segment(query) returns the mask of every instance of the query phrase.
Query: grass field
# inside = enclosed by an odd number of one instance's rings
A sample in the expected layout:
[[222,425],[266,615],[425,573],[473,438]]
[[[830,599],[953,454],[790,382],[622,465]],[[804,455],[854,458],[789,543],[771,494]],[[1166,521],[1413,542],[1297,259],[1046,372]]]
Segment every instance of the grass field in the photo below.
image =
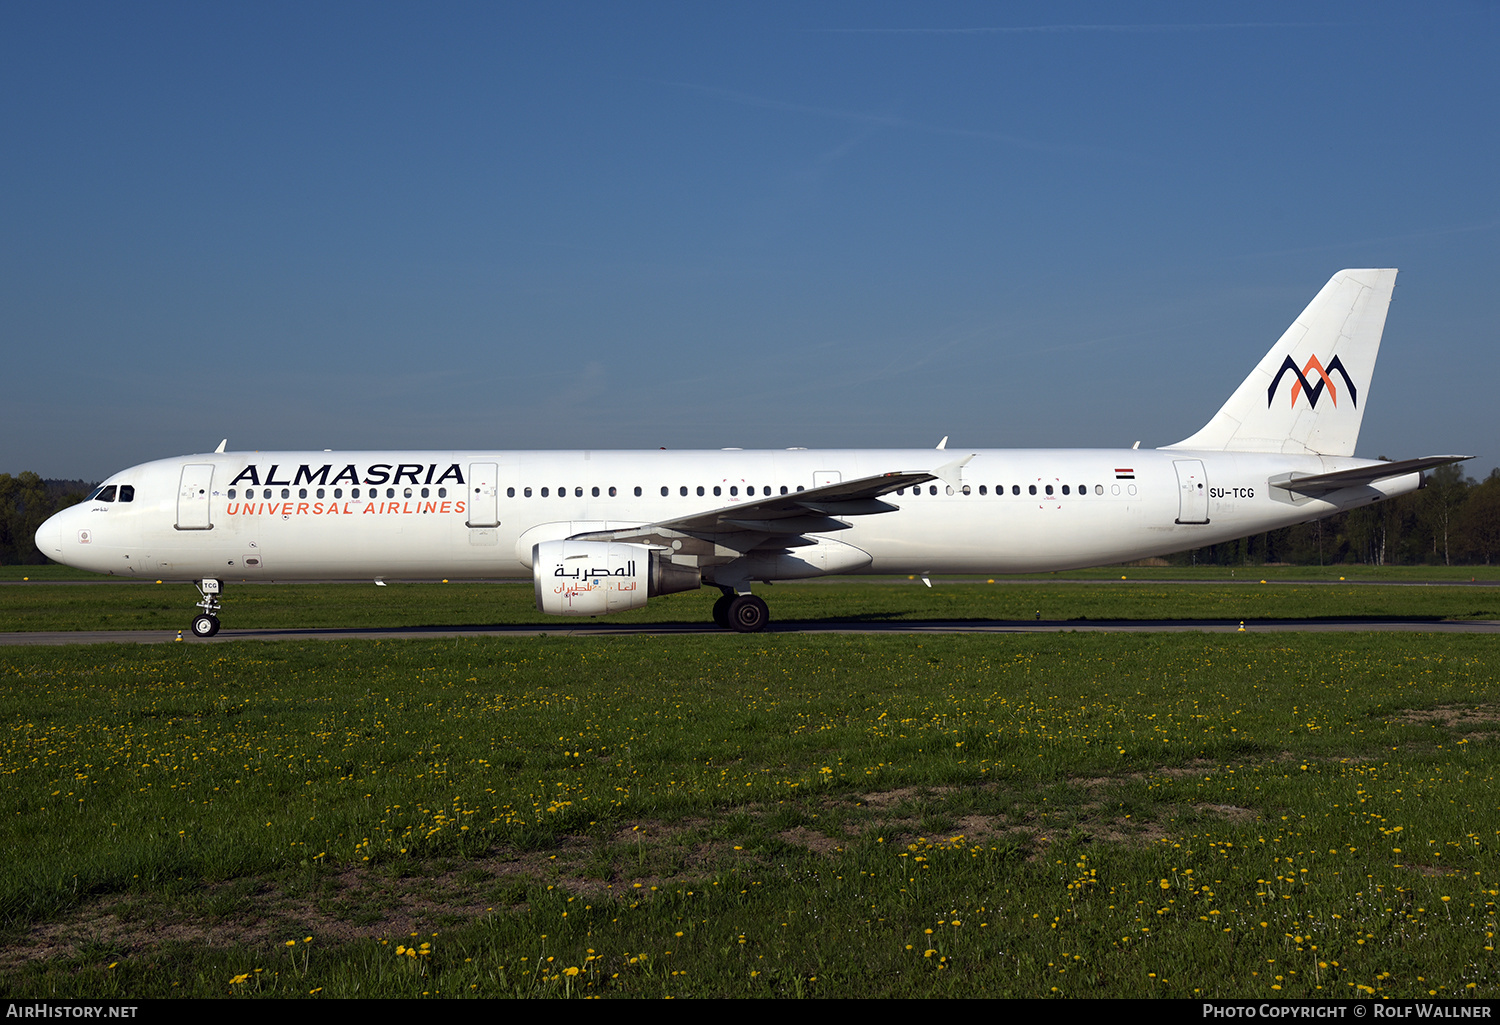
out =
[[1500,996],[1494,953],[1500,813],[1496,784],[1500,654],[1488,636],[1370,635],[722,636],[264,643],[0,649],[0,845],[0,989],[8,996],[976,996]]
[[[1488,584],[1417,584],[1410,579],[1312,582],[1256,576],[1189,583],[1136,578],[1128,569],[1109,578],[986,579],[938,580],[932,589],[906,579],[872,578],[784,584],[762,589],[776,624],[859,622],[1124,619],[1173,620],[1251,620],[1329,617],[1464,619],[1500,619],[1500,587]],[[285,584],[227,585],[221,617],[226,629],[258,628],[472,626],[533,623],[565,630],[581,621],[543,615],[535,609],[532,584],[528,582],[491,583]],[[197,595],[191,585],[123,582],[88,585],[57,581],[8,584],[0,588],[0,632],[87,629],[185,629],[192,616]],[[709,623],[716,588],[653,599],[644,609],[609,617],[607,624]]]

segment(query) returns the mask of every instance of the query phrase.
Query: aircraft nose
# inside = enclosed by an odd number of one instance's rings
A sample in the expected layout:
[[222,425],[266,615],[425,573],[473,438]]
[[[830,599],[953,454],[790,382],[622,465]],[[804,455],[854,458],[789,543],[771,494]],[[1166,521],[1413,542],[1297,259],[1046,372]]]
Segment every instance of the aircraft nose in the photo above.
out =
[[62,562],[63,544],[63,512],[58,512],[42,523],[35,535],[35,543],[38,550],[45,556],[54,561]]

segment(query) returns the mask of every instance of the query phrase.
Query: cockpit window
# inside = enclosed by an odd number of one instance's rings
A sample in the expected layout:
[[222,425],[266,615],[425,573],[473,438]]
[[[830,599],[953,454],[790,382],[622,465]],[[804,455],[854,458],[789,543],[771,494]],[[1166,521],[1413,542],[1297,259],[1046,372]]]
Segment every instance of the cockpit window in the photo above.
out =
[[121,485],[119,488],[119,501],[123,503],[133,502],[135,494],[135,488],[131,485]]
[[91,500],[105,502],[114,502],[116,499],[117,486],[113,485],[98,488],[92,497],[91,495]]

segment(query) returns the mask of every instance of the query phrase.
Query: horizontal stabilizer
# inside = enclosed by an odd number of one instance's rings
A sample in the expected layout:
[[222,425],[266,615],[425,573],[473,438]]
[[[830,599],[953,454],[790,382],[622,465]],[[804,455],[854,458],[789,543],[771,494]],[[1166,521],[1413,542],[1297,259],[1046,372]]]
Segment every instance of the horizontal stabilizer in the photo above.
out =
[[1321,493],[1345,488],[1371,484],[1376,481],[1404,475],[1458,462],[1473,458],[1472,456],[1452,455],[1444,455],[1417,458],[1392,462],[1383,462],[1373,465],[1328,473],[1300,476],[1295,474],[1286,480],[1270,482],[1271,486],[1303,493]]

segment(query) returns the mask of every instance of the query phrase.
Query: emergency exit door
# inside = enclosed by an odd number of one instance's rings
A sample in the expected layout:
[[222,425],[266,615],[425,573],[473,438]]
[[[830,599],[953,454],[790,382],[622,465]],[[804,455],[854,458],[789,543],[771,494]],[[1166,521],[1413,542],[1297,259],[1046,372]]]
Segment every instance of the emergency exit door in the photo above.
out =
[[471,463],[469,467],[468,496],[469,500],[467,525],[472,528],[498,527],[498,467],[496,463]]
[[201,530],[212,529],[210,509],[211,486],[214,466],[210,464],[190,464],[184,466],[181,474],[177,508],[176,528],[180,530]]
[[1178,478],[1180,502],[1177,524],[1208,524],[1208,492],[1204,463],[1200,460],[1175,460],[1174,464]]

